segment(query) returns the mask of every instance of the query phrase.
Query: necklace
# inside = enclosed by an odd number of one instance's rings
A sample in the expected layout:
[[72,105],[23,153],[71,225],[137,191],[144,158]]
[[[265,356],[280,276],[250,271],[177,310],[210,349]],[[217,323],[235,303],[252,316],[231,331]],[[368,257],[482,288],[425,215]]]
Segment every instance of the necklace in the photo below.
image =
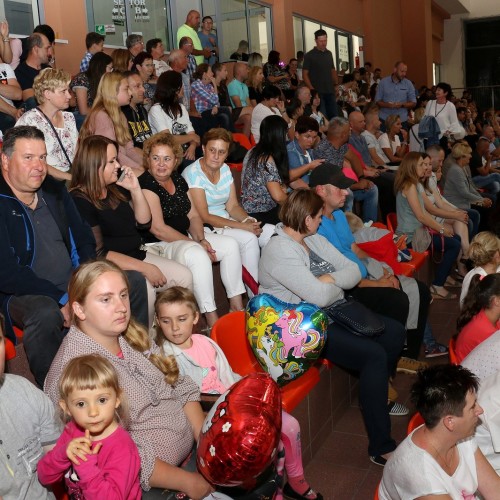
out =
[[452,452],[450,463],[445,459],[431,441],[429,439],[429,443],[436,453],[438,457],[439,458],[440,458],[445,465],[448,470],[450,471],[453,460],[455,452],[456,446],[456,445],[451,448]]
[[23,205],[28,208],[32,208],[31,207],[37,198],[37,194],[36,191],[33,195],[32,200],[28,203],[26,203],[21,200],[20,200]]

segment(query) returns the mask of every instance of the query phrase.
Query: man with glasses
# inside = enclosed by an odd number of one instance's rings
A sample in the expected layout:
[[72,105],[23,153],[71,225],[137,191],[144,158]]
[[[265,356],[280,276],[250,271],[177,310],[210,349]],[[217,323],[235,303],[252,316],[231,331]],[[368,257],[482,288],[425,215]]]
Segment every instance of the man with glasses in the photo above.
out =
[[212,54],[209,58],[205,58],[205,62],[211,66],[217,61],[219,52],[218,46],[217,35],[212,33],[213,27],[213,20],[211,16],[205,16],[202,20],[202,28],[198,33],[199,38],[204,49],[208,48]]
[[170,66],[165,62],[164,57],[164,46],[162,40],[159,38],[154,38],[147,41],[146,46],[146,52],[151,55],[153,59],[153,63],[155,67],[155,73],[158,78],[162,73],[171,70]]
[[132,34],[127,37],[126,42],[126,47],[129,51],[132,56],[133,61],[137,55],[144,50],[144,43],[142,35]]
[[179,49],[183,51],[186,55],[187,59],[187,66],[184,72],[188,76],[191,83],[193,79],[193,74],[196,72],[197,66],[196,58],[192,55],[193,49],[193,42],[191,38],[187,37],[182,37],[179,43]]

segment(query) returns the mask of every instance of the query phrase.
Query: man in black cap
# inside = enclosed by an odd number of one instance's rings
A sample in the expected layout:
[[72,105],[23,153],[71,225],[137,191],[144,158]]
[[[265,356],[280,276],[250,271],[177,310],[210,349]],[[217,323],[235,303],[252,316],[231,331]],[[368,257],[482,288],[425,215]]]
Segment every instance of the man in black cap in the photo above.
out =
[[[354,182],[344,175],[341,168],[332,164],[324,163],[311,172],[309,184],[324,201],[322,220],[317,232],[325,237],[331,244],[347,258],[357,264],[363,277],[360,283],[348,293],[375,312],[391,317],[407,327],[407,351],[398,364],[399,371],[414,373],[419,369],[427,367],[426,363],[417,361],[423,337],[430,301],[429,289],[425,284],[402,276],[396,277],[389,266],[372,258],[356,244],[345,215],[341,209],[344,205],[348,193],[347,188]],[[404,292],[400,285],[404,283]],[[409,296],[413,300],[410,306]]]

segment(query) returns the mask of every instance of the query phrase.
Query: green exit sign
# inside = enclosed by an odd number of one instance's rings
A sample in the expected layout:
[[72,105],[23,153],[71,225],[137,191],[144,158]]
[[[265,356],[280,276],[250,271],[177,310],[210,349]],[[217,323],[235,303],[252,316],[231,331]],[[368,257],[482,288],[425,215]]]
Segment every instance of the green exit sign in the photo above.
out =
[[105,26],[104,24],[100,25],[95,25],[95,32],[99,34],[104,36],[106,35]]

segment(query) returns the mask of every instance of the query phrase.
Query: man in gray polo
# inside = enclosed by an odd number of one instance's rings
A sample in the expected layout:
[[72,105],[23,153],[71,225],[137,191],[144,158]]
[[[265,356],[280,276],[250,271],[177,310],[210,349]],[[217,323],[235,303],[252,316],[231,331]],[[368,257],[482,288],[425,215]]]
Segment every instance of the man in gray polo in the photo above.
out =
[[303,65],[303,79],[306,85],[311,89],[316,89],[321,99],[320,110],[329,120],[338,114],[337,113],[335,85],[337,84],[337,74],[333,59],[332,52],[326,48],[328,39],[326,31],[322,29],[315,31],[315,38],[316,46],[310,51],[306,53]]

